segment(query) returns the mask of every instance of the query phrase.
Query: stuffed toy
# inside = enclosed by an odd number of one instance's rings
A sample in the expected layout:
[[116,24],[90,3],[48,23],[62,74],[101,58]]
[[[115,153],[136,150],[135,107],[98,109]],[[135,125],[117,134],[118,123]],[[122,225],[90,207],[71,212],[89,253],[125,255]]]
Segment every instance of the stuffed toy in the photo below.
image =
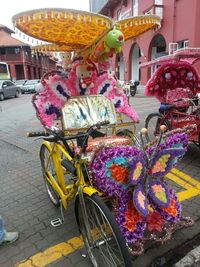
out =
[[103,39],[95,48],[94,52],[91,56],[91,60],[92,60],[95,62],[103,62],[107,60],[108,58],[112,58],[114,54],[117,54],[121,52],[122,46],[124,43],[124,37],[123,33],[119,30],[115,28],[113,30],[109,31],[109,32]]
[[69,69],[71,67],[72,59],[72,53],[70,52],[62,52],[64,53],[60,53],[61,61],[61,65],[63,69],[64,70]]
[[79,84],[80,91],[80,95],[86,95],[90,94],[90,89],[94,87],[94,84],[93,73],[95,70],[94,66],[93,65],[89,65],[81,64],[76,67],[76,74]]

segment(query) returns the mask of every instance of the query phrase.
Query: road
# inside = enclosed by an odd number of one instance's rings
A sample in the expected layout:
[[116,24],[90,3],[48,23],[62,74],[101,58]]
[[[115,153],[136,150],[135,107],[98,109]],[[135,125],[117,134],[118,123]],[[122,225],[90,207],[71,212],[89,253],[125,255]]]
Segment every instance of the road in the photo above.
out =
[[[76,227],[72,203],[65,213],[65,222],[61,227],[53,228],[50,225],[50,220],[60,216],[59,210],[52,206],[47,196],[43,182],[38,154],[41,141],[25,137],[28,130],[41,130],[42,126],[36,117],[34,108],[31,103],[31,99],[32,95],[21,95],[21,97],[10,99],[0,102],[2,110],[0,113],[0,152],[0,214],[4,217],[8,230],[16,230],[20,232],[20,237],[18,241],[12,245],[0,247],[0,267],[8,267],[15,266],[22,267],[35,266],[39,267],[46,266],[90,267],[91,265],[88,259],[82,256],[85,252]],[[188,249],[187,243],[190,239],[195,240],[190,246],[200,245],[198,237],[200,226],[200,152],[198,148],[193,145],[190,145],[187,153],[175,171],[169,178],[176,189],[182,201],[184,215],[190,216],[195,220],[195,224],[190,228],[179,230],[174,234],[172,240],[162,245],[149,247],[142,256],[133,260],[133,266],[151,267],[160,266],[171,266],[171,260],[177,259],[185,254]],[[137,96],[131,99],[131,103],[141,118],[141,122],[137,126],[137,130],[144,126],[144,118],[151,112],[156,111],[158,107],[158,102],[154,99]],[[185,249],[180,251],[180,246]]]

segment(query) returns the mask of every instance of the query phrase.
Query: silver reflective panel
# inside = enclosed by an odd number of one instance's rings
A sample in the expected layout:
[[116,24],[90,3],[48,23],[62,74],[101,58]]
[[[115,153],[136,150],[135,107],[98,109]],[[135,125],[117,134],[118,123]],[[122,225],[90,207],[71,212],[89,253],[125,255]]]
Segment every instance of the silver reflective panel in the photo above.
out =
[[88,96],[71,97],[66,103],[62,109],[62,122],[64,130],[74,129],[87,128],[99,122],[108,121],[112,124],[115,124],[117,121],[116,114],[114,106],[112,102],[102,95],[92,95]]

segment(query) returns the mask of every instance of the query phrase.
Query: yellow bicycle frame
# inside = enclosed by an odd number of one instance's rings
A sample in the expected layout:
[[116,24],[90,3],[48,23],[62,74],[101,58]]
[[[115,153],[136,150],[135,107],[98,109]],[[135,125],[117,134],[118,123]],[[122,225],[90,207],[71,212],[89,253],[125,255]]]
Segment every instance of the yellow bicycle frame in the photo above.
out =
[[[86,183],[84,177],[81,166],[84,161],[83,159],[79,159],[75,160],[74,164],[77,172],[77,178],[75,182],[67,185],[65,179],[64,174],[66,170],[64,168],[61,164],[61,161],[65,158],[69,161],[73,161],[72,157],[69,154],[64,147],[64,146],[58,143],[53,143],[46,141],[42,142],[50,152],[48,161],[47,162],[47,163],[48,164],[51,155],[53,162],[57,178],[57,182],[55,179],[52,174],[48,171],[46,171],[47,175],[45,175],[47,180],[58,194],[61,200],[63,207],[66,209],[69,202],[72,199],[76,196],[78,189],[79,186],[81,186],[84,193],[90,196],[95,193],[101,194],[96,190],[96,189]],[[47,167],[47,166],[46,167],[45,165],[45,170]]]

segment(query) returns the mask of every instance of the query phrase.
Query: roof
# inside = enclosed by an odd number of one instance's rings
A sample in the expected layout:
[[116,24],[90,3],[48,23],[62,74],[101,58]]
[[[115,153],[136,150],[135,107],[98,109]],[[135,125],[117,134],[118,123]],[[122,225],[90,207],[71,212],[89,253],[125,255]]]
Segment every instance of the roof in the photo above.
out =
[[16,39],[11,36],[12,35],[10,34],[15,32],[11,30],[5,26],[1,24],[0,25],[0,47],[5,46],[5,47],[14,46],[29,46],[29,45],[21,41]]
[[[101,9],[99,12],[101,14],[107,15],[109,12],[109,10],[113,10],[113,8],[114,8],[118,5],[118,1],[116,0],[108,0],[105,4]],[[125,0],[124,2],[126,2]]]
[[0,24],[0,31],[3,30],[6,32],[10,33],[10,34],[15,32],[4,25],[2,24]]

